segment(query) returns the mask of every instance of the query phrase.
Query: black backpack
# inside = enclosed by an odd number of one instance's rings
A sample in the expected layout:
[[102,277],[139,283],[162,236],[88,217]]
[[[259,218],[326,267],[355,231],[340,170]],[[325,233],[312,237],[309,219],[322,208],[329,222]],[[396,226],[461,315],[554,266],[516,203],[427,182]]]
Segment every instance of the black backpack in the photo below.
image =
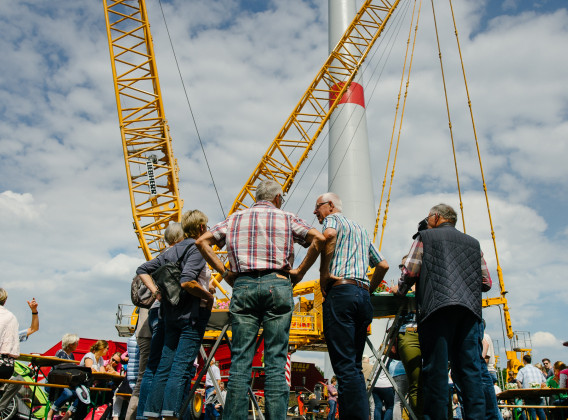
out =
[[159,289],[161,296],[169,302],[172,306],[176,306],[179,304],[182,291],[180,280],[182,272],[182,262],[189,249],[194,245],[194,241],[188,245],[179,259],[175,262],[167,262],[152,273],[152,278]]
[[92,382],[92,370],[90,367],[78,366],[72,363],[63,363],[53,367],[53,368],[49,373],[47,379],[49,383],[55,384],[66,385],[70,387],[74,387],[81,385],[90,386]]

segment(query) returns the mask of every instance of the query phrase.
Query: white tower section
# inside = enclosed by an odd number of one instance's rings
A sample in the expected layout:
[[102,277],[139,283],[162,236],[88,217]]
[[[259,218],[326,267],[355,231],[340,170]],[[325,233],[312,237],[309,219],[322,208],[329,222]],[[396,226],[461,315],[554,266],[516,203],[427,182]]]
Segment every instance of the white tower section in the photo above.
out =
[[[372,235],[376,219],[371,171],[364,96],[361,78],[358,74],[330,118],[329,135],[328,189],[341,197],[343,204],[343,213],[347,217],[356,221],[366,228],[368,232]],[[341,38],[357,12],[355,0],[329,0],[329,50],[332,51]]]

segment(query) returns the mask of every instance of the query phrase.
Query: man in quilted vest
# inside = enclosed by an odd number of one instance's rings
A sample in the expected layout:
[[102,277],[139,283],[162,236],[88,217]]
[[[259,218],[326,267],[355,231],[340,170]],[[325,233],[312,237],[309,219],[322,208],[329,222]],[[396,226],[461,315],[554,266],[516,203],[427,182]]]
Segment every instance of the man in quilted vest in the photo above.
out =
[[491,281],[478,241],[456,229],[457,214],[450,205],[440,204],[432,208],[427,216],[428,229],[421,231],[414,241],[402,271],[398,294],[404,294],[416,282],[416,292],[418,331],[423,360],[423,397],[427,404],[423,407],[424,419],[448,419],[449,390],[447,365],[449,360],[454,380],[462,392],[466,419],[485,419],[485,402],[482,385],[480,333],[481,313],[482,308],[481,293],[490,289]]

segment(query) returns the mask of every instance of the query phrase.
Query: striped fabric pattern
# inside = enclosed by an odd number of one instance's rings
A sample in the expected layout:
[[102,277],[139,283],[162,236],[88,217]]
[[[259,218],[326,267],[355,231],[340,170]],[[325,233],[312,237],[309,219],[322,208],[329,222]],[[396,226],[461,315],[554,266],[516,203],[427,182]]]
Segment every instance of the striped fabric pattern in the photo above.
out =
[[348,219],[340,213],[329,214],[324,220],[322,231],[330,228],[336,230],[337,234],[335,251],[332,259],[330,263],[330,274],[341,278],[358,280],[368,285],[370,283],[366,275],[368,270],[369,264],[372,268],[385,259],[372,243],[366,230],[361,226],[355,222]]
[[298,243],[306,247],[305,238],[311,227],[304,221],[292,213],[286,212],[275,207],[270,201],[259,201],[250,208],[235,213],[213,227],[210,231],[220,244],[225,244],[232,271],[243,272],[258,270],[287,270],[293,268],[294,258],[294,243]]

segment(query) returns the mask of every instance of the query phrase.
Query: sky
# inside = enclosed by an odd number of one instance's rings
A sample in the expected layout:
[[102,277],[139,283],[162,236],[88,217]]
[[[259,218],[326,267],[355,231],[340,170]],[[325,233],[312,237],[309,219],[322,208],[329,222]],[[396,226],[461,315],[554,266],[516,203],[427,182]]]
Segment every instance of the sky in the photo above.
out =
[[[134,234],[118,124],[102,2],[38,1],[0,3],[0,67],[0,255],[1,286],[10,294],[6,305],[25,329],[32,319],[25,301],[34,297],[39,301],[40,330],[22,345],[22,352],[43,352],[59,341],[64,333],[73,332],[88,338],[119,339],[115,329],[117,305],[129,303],[130,282],[143,257]],[[568,86],[565,81],[568,64],[568,11],[564,1],[528,0],[483,1],[465,0],[453,3],[486,184],[500,265],[503,273],[513,329],[528,338],[535,359],[568,360],[568,348],[561,345],[568,339],[564,318],[568,292],[561,274],[567,272],[567,218]],[[223,219],[196,132],[201,136],[225,212],[327,57],[327,1],[162,1],[163,12],[195,119],[193,124],[158,1],[147,1],[164,103],[180,171],[180,193],[187,209],[199,208],[207,214],[211,225]],[[417,223],[440,201],[460,209],[430,1],[423,3],[382,251],[392,267],[385,279],[395,281],[398,262],[410,247]],[[496,258],[454,32],[447,1],[435,4],[464,208],[457,225],[465,218],[467,232],[481,241],[495,286],[487,296],[498,296]],[[403,1],[362,69],[376,209],[380,201],[412,7]],[[286,201],[286,207],[318,228],[312,212],[315,199],[327,189],[327,130],[323,132]],[[505,365],[501,310],[494,306],[484,310],[484,317]],[[294,355],[295,360],[322,362],[321,354],[302,352]],[[382,327],[374,327],[373,342],[382,340]]]

